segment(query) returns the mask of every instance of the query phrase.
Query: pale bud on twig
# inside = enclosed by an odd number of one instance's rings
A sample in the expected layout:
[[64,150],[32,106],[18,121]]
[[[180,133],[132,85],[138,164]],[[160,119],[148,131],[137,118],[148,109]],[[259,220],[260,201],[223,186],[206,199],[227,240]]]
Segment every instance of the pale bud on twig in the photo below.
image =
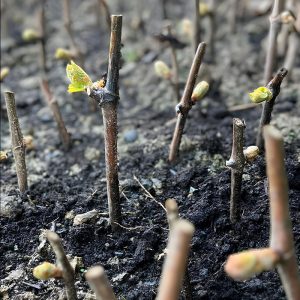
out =
[[0,75],[0,79],[1,83],[3,81],[5,77],[7,77],[10,71],[11,70],[7,67],[3,67],[2,69],[1,67]]
[[295,22],[296,20],[295,16],[289,11],[285,11],[280,14],[281,22],[284,24],[291,24]]
[[244,155],[246,160],[250,162],[252,161],[258,156],[259,152],[259,148],[256,146],[250,146],[248,147],[244,150],[243,151]]
[[198,83],[194,89],[191,98],[193,102],[195,102],[200,100],[204,98],[209,89],[209,85],[206,81],[202,81]]
[[8,159],[7,152],[8,151],[0,151],[0,162],[3,162],[7,160]]
[[170,80],[169,79],[171,78],[172,74],[170,69],[164,62],[159,60],[154,63],[154,66],[155,72],[157,76],[162,78]]
[[257,249],[249,250],[234,254],[229,256],[224,268],[227,274],[231,277],[236,280],[243,281],[249,279],[254,276],[261,273],[261,272],[270,270],[274,268],[278,262],[280,258],[278,254],[274,250],[270,248],[265,248],[263,249]]
[[52,264],[48,262],[44,262],[33,269],[33,276],[38,279],[42,280],[46,280],[52,278],[61,278],[62,276],[62,270],[53,264]]
[[39,40],[41,37],[39,33],[39,32],[34,29],[25,29],[22,33],[22,39],[26,42],[31,42]]

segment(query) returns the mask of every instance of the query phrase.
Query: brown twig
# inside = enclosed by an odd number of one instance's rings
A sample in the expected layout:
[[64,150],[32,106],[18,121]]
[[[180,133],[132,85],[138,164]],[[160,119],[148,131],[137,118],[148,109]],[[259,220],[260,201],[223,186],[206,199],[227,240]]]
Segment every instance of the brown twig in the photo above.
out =
[[176,222],[179,218],[178,207],[177,202],[173,199],[169,198],[171,199],[167,199],[165,203],[165,207],[167,214],[167,216],[169,227],[170,232]]
[[176,126],[174,132],[173,137],[170,148],[169,159],[170,163],[174,163],[178,157],[179,149],[180,144],[185,124],[188,114],[193,105],[193,101],[191,99],[192,94],[196,81],[199,69],[205,52],[206,44],[204,43],[200,43],[196,52],[190,71],[186,84],[185,89],[180,102],[176,107],[177,115],[178,113]]
[[163,267],[162,274],[160,282],[158,291],[157,300],[174,299],[179,299],[179,296],[183,281],[184,275],[187,266],[189,247],[190,249],[190,244],[194,231],[194,226],[189,222],[185,220],[178,220],[174,225],[170,233],[169,240],[167,248],[167,255]]
[[213,61],[215,60],[215,42],[216,24],[216,9],[215,0],[209,0],[209,9],[208,20],[209,24],[208,29],[208,45],[210,57],[210,60]]
[[121,42],[122,20],[122,15],[112,15],[111,20],[111,31],[109,55],[109,61],[106,86],[102,89],[97,90],[93,89],[88,90],[88,95],[97,101],[102,109],[104,128],[105,150],[106,169],[107,187],[107,191],[110,223],[113,229],[117,229],[119,227],[114,223],[121,223],[121,211],[119,190],[118,169],[117,137],[118,130],[117,127],[117,110],[119,95],[119,72],[121,56]]
[[283,6],[283,0],[274,0],[274,3],[272,11],[270,18],[270,26],[268,39],[267,50],[265,66],[264,75],[264,84],[268,83],[272,77],[273,71],[275,66],[275,62],[277,57],[277,37],[280,30],[281,25],[280,14],[282,10]]
[[111,15],[109,7],[106,1],[107,0],[98,0],[99,6],[104,10],[105,18],[107,25],[110,30],[111,27]]
[[5,92],[5,98],[6,106],[11,135],[12,149],[15,160],[16,171],[17,175],[19,189],[22,194],[28,189],[27,176],[27,172],[25,158],[25,146],[23,142],[23,138],[17,114],[14,93],[12,92]]
[[267,87],[272,93],[272,99],[264,103],[259,126],[256,140],[256,144],[261,151],[263,148],[263,137],[262,133],[263,127],[264,126],[270,123],[274,104],[276,99],[280,92],[280,88],[282,81],[287,74],[288,72],[285,68],[281,68],[277,73],[272,80],[268,83]]
[[265,146],[266,152],[267,173],[269,184],[270,213],[271,223],[270,247],[280,254],[282,258],[277,265],[278,272],[284,287],[286,295],[289,300],[300,300],[300,279],[295,252],[292,228],[292,225],[289,213],[288,194],[288,185],[284,162],[284,151],[282,134],[273,127],[269,125],[264,127]]
[[50,244],[55,254],[57,262],[57,266],[62,270],[62,273],[66,289],[66,293],[67,297],[68,300],[77,300],[77,296],[74,281],[74,271],[69,261],[68,260],[63,248],[61,239],[60,238],[55,232],[50,231],[46,231],[46,237]]
[[41,6],[38,12],[38,27],[40,31],[39,33],[40,35],[39,43],[40,51],[39,53],[40,57],[40,66],[42,74],[42,78],[47,73],[47,69],[46,50],[46,39],[45,20],[45,0],[42,0],[40,6]]
[[108,279],[102,266],[96,266],[91,268],[86,272],[85,276],[91,288],[95,293],[96,297],[97,300],[115,300],[117,299],[115,295]]
[[[169,43],[170,51],[171,49],[172,68],[172,75],[171,83],[173,87],[175,96],[176,97],[176,101],[179,102],[180,98],[179,79],[179,69],[176,50],[172,43]],[[167,25],[168,35],[172,36],[172,29],[171,24],[169,24]]]
[[195,8],[193,32],[193,36],[194,36],[193,40],[194,44],[194,49],[196,53],[196,51],[198,46],[201,40],[201,30],[200,19],[199,6],[200,0],[195,0]]
[[[165,207],[167,212],[167,216],[169,227],[169,236],[176,223],[179,219],[178,206],[176,201],[177,200],[169,198],[171,199],[167,199],[165,203]],[[192,291],[188,269],[186,266],[186,269],[183,281],[183,289],[182,289],[185,299],[188,300],[192,299]]]
[[84,59],[82,53],[77,44],[74,37],[74,33],[72,28],[71,11],[70,4],[70,0],[63,0],[63,14],[64,26],[67,34],[69,38],[70,44],[70,48],[75,52],[77,57],[78,57],[80,64],[83,68],[84,65]]
[[68,133],[64,122],[56,99],[50,90],[49,85],[47,80],[43,79],[41,79],[40,83],[41,89],[44,95],[45,100],[50,109],[57,124],[57,126],[61,140],[64,146],[65,150],[69,149],[71,145],[71,141],[70,134]]
[[237,118],[233,118],[233,138],[232,151],[230,159],[226,162],[226,166],[231,169],[231,184],[230,207],[230,219],[232,223],[236,222],[238,218],[238,205],[240,201],[241,188],[242,184],[242,177],[245,163],[245,159],[243,151],[244,141],[244,136],[245,122]]

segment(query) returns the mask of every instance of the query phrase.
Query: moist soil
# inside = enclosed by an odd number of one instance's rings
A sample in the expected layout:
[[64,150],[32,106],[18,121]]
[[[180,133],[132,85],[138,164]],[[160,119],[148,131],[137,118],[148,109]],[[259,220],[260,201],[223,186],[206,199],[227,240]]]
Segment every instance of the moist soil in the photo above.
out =
[[[3,299],[63,299],[63,284],[60,280],[38,281],[32,275],[32,268],[44,261],[55,262],[53,253],[47,243],[40,249],[42,230],[54,229],[62,239],[65,250],[71,259],[77,258],[76,283],[79,299],[93,299],[83,273],[91,266],[103,264],[118,299],[155,299],[163,262],[168,234],[168,226],[165,212],[159,204],[170,198],[176,199],[181,217],[193,223],[197,227],[192,241],[188,267],[193,299],[285,299],[277,271],[266,272],[246,282],[235,282],[226,275],[222,266],[230,254],[247,249],[267,247],[269,239],[269,208],[264,154],[245,167],[240,205],[240,220],[232,225],[229,219],[230,173],[224,162],[230,157],[232,141],[232,117],[243,118],[246,123],[245,146],[254,145],[261,107],[231,112],[229,108],[238,104],[248,103],[247,93],[261,84],[265,54],[264,47],[268,29],[268,15],[256,16],[250,13],[241,21],[237,34],[230,34],[226,17],[227,3],[217,7],[216,55],[211,58],[209,48],[199,79],[210,76],[211,87],[207,97],[190,111],[182,142],[179,162],[171,166],[167,161],[169,147],[175,123],[174,97],[169,83],[156,77],[153,70],[153,60],[160,59],[171,62],[169,49],[157,43],[150,35],[160,31],[162,26],[160,5],[144,1],[139,7],[134,1],[112,1],[112,13],[123,13],[123,66],[120,73],[119,132],[119,175],[123,220],[117,231],[113,233],[108,223],[102,115],[98,112],[91,112],[88,97],[84,94],[68,95],[64,63],[55,61],[52,57],[56,47],[68,47],[68,42],[61,21],[60,3],[47,1],[47,48],[50,86],[58,100],[67,128],[72,135],[73,147],[67,152],[63,150],[52,116],[40,93],[39,84],[38,45],[24,44],[19,37],[25,27],[34,26],[34,1],[23,3],[11,1],[8,10],[8,35],[1,37],[1,66],[10,66],[11,72],[1,87],[1,150],[11,148],[3,92],[8,89],[15,92],[18,113],[23,134],[33,136],[34,149],[27,151],[26,159],[29,178],[29,189],[25,196],[19,195],[12,152],[8,152],[9,159],[1,165],[1,203],[9,208],[7,214],[1,216],[1,291]],[[289,83],[285,82],[275,107],[272,123],[284,134],[290,206],[297,256],[300,257],[300,229],[299,102],[300,61],[299,56]],[[93,1],[73,1],[72,6],[75,32],[80,46],[85,52],[85,68],[94,80],[106,71],[109,36],[103,16],[98,25]],[[181,93],[193,56],[191,46],[188,39],[186,48],[177,50],[180,69]],[[193,15],[193,5],[178,1],[167,7],[174,24]],[[73,225],[73,216],[97,209],[97,218],[80,225]],[[144,21],[144,30],[137,29],[133,26],[139,9]],[[205,41],[207,25],[203,19],[203,36]],[[151,194],[153,199],[141,188],[140,184]],[[178,39],[187,38],[178,32]]]

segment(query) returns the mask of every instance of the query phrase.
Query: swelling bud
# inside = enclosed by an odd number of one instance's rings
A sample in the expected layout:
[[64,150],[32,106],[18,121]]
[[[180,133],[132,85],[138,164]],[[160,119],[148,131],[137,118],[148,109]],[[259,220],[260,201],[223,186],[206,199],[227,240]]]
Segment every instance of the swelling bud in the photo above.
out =
[[157,76],[162,78],[167,79],[169,80],[171,77],[172,76],[170,68],[162,61],[156,61],[154,64],[154,66],[155,72]]
[[200,100],[204,98],[209,89],[209,85],[206,81],[202,81],[198,83],[194,89],[191,98],[193,102],[195,102]]
[[256,89],[251,93],[249,93],[250,100],[254,103],[260,103],[262,102],[271,100],[273,96],[272,92],[267,88],[265,87],[260,87]]
[[56,266],[55,265],[48,262],[44,262],[33,269],[33,276],[38,279],[43,280],[47,280],[51,278],[58,278],[62,277],[62,271]]

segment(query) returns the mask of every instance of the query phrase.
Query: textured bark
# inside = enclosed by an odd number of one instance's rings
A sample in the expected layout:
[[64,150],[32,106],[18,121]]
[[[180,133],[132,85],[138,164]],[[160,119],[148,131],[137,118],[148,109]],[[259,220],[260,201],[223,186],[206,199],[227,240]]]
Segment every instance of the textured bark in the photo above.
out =
[[285,68],[281,68],[277,73],[272,80],[268,83],[267,87],[272,93],[272,99],[264,103],[259,126],[256,141],[256,145],[260,150],[261,152],[264,148],[264,145],[262,131],[264,126],[270,123],[273,109],[275,101],[280,92],[280,88],[282,81],[287,74],[288,72]]
[[86,273],[85,276],[91,288],[95,293],[96,297],[97,300],[115,300],[117,299],[115,295],[108,279],[102,266],[91,267]]
[[178,110],[177,113],[178,113],[176,125],[173,136],[170,148],[169,159],[170,163],[175,163],[178,157],[179,149],[180,144],[185,124],[187,116],[189,111],[192,107],[193,103],[191,100],[191,96],[195,85],[199,69],[205,52],[206,44],[201,42],[199,45],[192,64],[186,85],[184,91],[183,95],[180,102],[177,106]]
[[61,239],[60,238],[56,233],[51,231],[47,231],[46,233],[46,237],[50,244],[55,254],[55,255],[57,262],[58,267],[62,270],[63,279],[65,284],[66,290],[67,299],[70,300],[77,300],[77,296],[75,286],[75,276],[74,271],[69,261],[68,260],[63,248]]
[[281,259],[277,265],[277,269],[281,279],[288,300],[300,300],[300,278],[295,251],[291,219],[289,214],[288,191],[288,184],[284,162],[284,154],[283,139],[279,131],[269,125],[264,127],[264,132],[266,153],[267,173],[269,184],[270,213],[271,223],[271,231],[270,244],[271,248],[281,255]]
[[245,159],[243,151],[244,141],[244,134],[245,124],[241,119],[233,118],[233,138],[232,151],[230,159],[225,163],[231,170],[231,184],[230,207],[230,219],[233,224],[237,221],[239,213],[238,214],[239,208],[238,206],[240,201],[241,188],[242,184],[242,177],[245,163]]
[[23,141],[23,137],[20,126],[16,110],[15,99],[13,92],[5,92],[5,98],[6,106],[11,135],[12,149],[15,161],[16,170],[18,182],[19,189],[22,194],[28,189],[27,176],[27,172],[25,158],[25,146]]

